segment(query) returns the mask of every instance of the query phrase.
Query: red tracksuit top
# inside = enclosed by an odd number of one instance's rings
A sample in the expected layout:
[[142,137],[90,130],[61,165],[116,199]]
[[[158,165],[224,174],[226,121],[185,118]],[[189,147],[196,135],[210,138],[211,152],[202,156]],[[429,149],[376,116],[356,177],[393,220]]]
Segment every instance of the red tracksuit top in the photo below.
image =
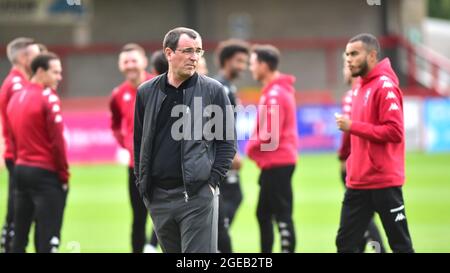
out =
[[[133,144],[134,118],[135,100],[137,92],[137,88],[133,87],[129,82],[125,81],[121,84],[113,89],[109,104],[111,115],[111,126],[114,136],[121,147],[126,149],[130,155],[129,167],[134,167]],[[146,76],[146,81],[152,79],[154,75],[147,73]]]
[[49,88],[44,88],[41,84],[30,83],[20,92],[16,92],[11,98],[7,108],[7,124],[11,134],[11,141],[16,160],[15,161],[16,165],[22,165],[43,168],[57,173],[61,183],[67,183],[69,178],[68,164],[66,150],[66,143],[64,137],[64,127],[59,98],[55,92]]
[[11,145],[10,135],[8,132],[6,124],[7,120],[7,107],[9,102],[11,98],[14,93],[20,91],[29,83],[27,77],[20,71],[18,69],[12,68],[2,84],[0,94],[0,106],[2,127],[2,131],[5,144],[4,158],[8,160],[14,160],[14,156]]
[[[297,159],[298,140],[296,118],[296,113],[295,90],[292,84],[296,81],[294,76],[281,74],[279,77],[268,84],[263,88],[262,95],[259,102],[259,106],[266,106],[267,110],[263,114],[258,106],[257,123],[252,138],[247,142],[246,152],[249,157],[256,162],[259,168],[264,169],[295,164]],[[280,133],[277,142],[279,143],[277,148],[272,151],[261,151],[261,144],[275,141],[268,136],[262,135],[260,133],[268,132],[272,132],[275,126],[278,127]],[[275,124],[271,124],[272,114],[272,106],[278,106],[279,112],[279,116],[274,118]]]
[[377,189],[404,185],[405,175],[405,148],[403,106],[402,93],[398,86],[399,82],[397,77],[391,67],[390,61],[386,58],[380,62],[362,79],[360,88],[356,89],[353,94],[351,118],[352,124],[350,129],[351,137],[351,151],[347,163],[347,172],[346,183],[347,187],[355,189]]

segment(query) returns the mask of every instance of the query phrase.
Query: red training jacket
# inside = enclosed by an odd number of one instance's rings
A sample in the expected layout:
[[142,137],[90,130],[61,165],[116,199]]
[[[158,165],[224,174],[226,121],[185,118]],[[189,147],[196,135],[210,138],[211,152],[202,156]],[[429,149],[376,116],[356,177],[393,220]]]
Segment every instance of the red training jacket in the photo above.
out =
[[386,58],[380,62],[362,79],[360,88],[356,89],[353,94],[351,118],[352,122],[350,130],[351,136],[351,152],[347,162],[347,174],[346,183],[347,187],[355,189],[377,189],[404,185],[405,175],[404,167],[405,155],[405,148],[403,106],[402,93],[398,86],[399,82],[397,77],[391,66],[390,61]]
[[[122,84],[113,89],[109,105],[111,113],[111,128],[116,139],[121,147],[126,149],[130,155],[129,167],[134,167],[133,142],[134,117],[135,101],[137,90],[137,88],[133,87],[129,82],[125,81]],[[154,75],[147,73],[146,76],[146,80],[153,79]]]
[[[296,81],[294,76],[281,74],[280,76],[268,84],[263,88],[262,95],[259,101],[256,126],[253,134],[247,145],[246,150],[247,155],[262,169],[295,164],[297,160],[298,138],[297,134],[296,113],[295,90],[292,84]],[[278,143],[278,147],[272,151],[263,151],[261,145],[271,143]],[[272,136],[269,134],[278,128],[279,136]],[[279,110],[277,116],[275,109]],[[274,118],[274,124],[270,121]]]
[[11,142],[16,160],[16,165],[22,165],[42,168],[57,172],[61,183],[68,184],[69,175],[66,148],[66,143],[64,137],[64,127],[59,98],[55,92],[49,88],[44,88],[41,84],[30,83],[20,92],[16,92],[11,98],[7,108],[7,124],[11,134]]
[[4,158],[8,160],[14,160],[14,157],[11,145],[10,135],[8,132],[6,124],[7,118],[7,107],[9,102],[11,98],[14,93],[20,91],[29,83],[27,77],[20,71],[18,69],[12,68],[2,84],[0,91],[0,106],[2,126],[2,131],[5,144]]

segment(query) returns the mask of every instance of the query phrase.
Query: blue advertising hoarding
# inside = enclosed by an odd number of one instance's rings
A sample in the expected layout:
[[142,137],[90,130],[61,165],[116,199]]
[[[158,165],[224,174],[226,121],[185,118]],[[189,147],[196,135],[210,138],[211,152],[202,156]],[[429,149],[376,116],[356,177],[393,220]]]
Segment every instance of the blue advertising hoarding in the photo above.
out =
[[425,100],[424,107],[425,138],[425,148],[427,152],[450,152],[450,98],[440,98],[438,99],[429,99]]
[[340,144],[341,134],[336,125],[334,113],[341,113],[341,107],[336,105],[308,105],[297,108],[297,119],[300,147],[300,151],[305,152],[327,152],[336,151]]
[[[303,105],[305,106],[298,107],[296,112],[299,143],[299,151],[304,152],[333,152],[337,150],[340,144],[341,132],[337,129],[334,114],[335,112],[341,113],[341,107],[336,105]],[[247,141],[255,125],[256,113],[252,112],[245,115],[237,115],[237,130],[238,136],[245,136],[245,139],[240,138],[238,142],[239,152],[244,153]]]

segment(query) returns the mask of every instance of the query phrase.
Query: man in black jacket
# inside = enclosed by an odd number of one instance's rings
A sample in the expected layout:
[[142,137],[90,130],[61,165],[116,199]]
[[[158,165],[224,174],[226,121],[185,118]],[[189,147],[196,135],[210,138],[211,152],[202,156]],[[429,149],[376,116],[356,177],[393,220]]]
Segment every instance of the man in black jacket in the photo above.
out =
[[[229,230],[235,215],[238,209],[243,197],[240,185],[240,178],[239,171],[241,168],[241,160],[238,152],[233,160],[231,168],[221,186],[221,194],[219,200],[219,207],[218,248],[221,253],[232,253],[232,245]],[[243,72],[248,69],[248,64],[250,52],[249,45],[243,41],[235,39],[231,39],[220,42],[216,50],[217,60],[219,67],[219,73],[214,78],[220,82],[224,87],[231,104],[236,107],[239,103],[236,96],[237,88],[233,81],[238,79]]]
[[169,64],[169,71],[145,83],[138,88],[135,110],[134,145],[136,184],[153,221],[158,239],[164,252],[200,252],[204,253],[217,252],[217,222],[219,185],[229,169],[236,151],[234,117],[233,109],[222,85],[213,79],[196,73],[198,61],[203,54],[201,37],[196,31],[186,28],[175,28],[166,34],[163,44],[163,49]]

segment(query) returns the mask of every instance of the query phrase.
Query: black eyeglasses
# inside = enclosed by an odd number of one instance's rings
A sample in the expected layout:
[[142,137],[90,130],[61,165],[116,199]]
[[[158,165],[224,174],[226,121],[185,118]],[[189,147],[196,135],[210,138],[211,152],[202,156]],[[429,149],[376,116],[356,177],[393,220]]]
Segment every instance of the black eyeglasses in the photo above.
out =
[[185,48],[183,49],[177,49],[174,51],[179,51],[186,55],[190,55],[190,56],[195,54],[196,55],[200,57],[202,57],[203,56],[205,51],[203,49],[199,48]]

